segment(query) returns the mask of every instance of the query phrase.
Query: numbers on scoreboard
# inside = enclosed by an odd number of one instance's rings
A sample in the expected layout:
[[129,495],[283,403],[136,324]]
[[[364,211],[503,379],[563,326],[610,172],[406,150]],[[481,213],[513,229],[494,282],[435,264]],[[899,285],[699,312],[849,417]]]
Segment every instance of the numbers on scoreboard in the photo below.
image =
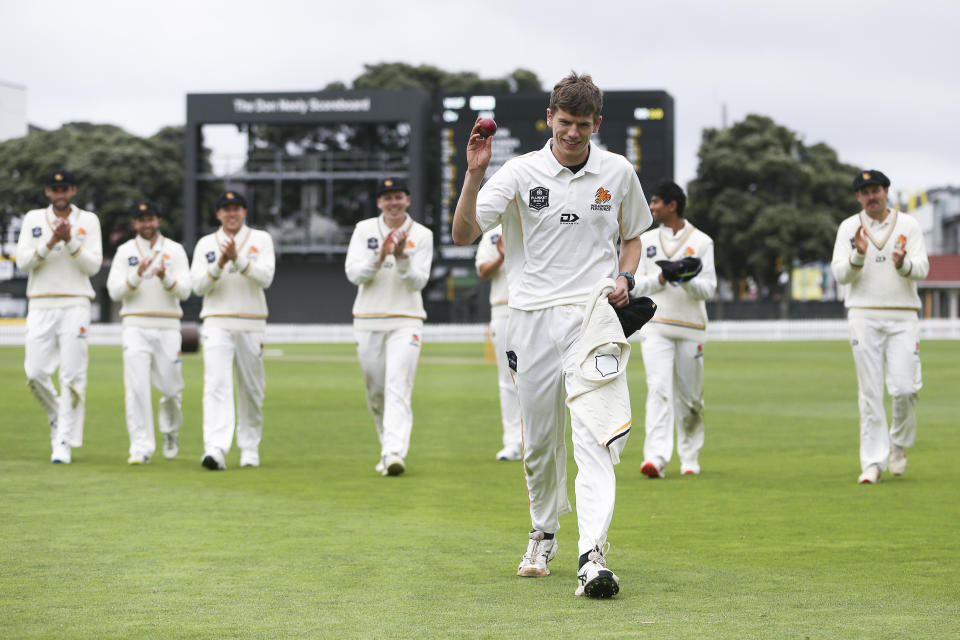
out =
[[664,108],[657,108],[639,107],[634,110],[634,118],[637,120],[663,120],[665,115]]

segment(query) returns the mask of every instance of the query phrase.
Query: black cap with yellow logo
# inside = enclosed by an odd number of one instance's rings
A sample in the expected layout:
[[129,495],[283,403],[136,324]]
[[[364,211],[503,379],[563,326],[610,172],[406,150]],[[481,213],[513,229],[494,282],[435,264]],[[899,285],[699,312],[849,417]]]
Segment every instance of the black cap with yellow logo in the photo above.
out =
[[885,188],[889,187],[891,183],[888,177],[880,171],[872,169],[859,172],[853,181],[853,187],[855,192],[864,186],[874,184],[879,185]]
[[75,177],[71,172],[61,169],[57,169],[49,174],[45,185],[46,187],[65,186],[76,186],[77,182]]
[[410,196],[410,192],[405,182],[396,178],[386,178],[379,181],[376,194],[378,198],[384,193],[395,191],[402,191]]
[[218,210],[228,205],[235,204],[247,209],[247,202],[244,196],[236,191],[229,190],[222,193],[217,199],[215,207]]
[[132,216],[135,218],[142,215],[153,215],[158,217],[162,217],[162,210],[159,204],[148,201],[142,201],[135,203],[132,209]]

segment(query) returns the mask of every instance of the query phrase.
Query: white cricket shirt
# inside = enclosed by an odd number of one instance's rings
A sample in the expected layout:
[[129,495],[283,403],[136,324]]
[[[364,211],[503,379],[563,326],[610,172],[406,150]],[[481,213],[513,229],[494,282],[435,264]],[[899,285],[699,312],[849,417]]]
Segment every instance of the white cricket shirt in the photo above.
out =
[[[838,228],[831,265],[832,272],[840,286],[849,317],[901,320],[916,319],[921,305],[916,282],[925,279],[929,271],[929,264],[922,230],[914,217],[892,209],[882,222],[872,219],[863,211],[844,220]],[[862,255],[855,249],[854,236],[861,224],[867,232],[867,253]],[[906,249],[906,254],[899,270],[894,266],[891,253],[896,249]]]
[[98,272],[102,263],[102,244],[99,220],[95,214],[72,206],[68,218],[71,228],[71,239],[69,243],[59,241],[49,250],[46,245],[53,234],[56,217],[52,207],[30,211],[24,216],[17,245],[16,262],[19,269],[28,273],[27,295],[30,308],[51,308],[82,305],[87,305],[96,297],[89,278]]
[[195,247],[190,273],[194,294],[204,297],[200,316],[205,326],[244,331],[265,331],[268,312],[264,291],[272,282],[275,270],[275,255],[272,237],[265,231],[252,229],[244,225],[237,233],[234,240],[238,256],[235,261],[228,262],[222,270],[218,265],[218,260],[229,237],[222,228],[201,238]]
[[[508,293],[505,264],[501,264],[501,267],[490,277],[490,289],[489,300],[491,307],[491,318],[508,317]],[[478,246],[475,261],[475,266],[479,272],[479,267],[483,264],[497,260],[500,256],[497,247],[497,243],[503,233],[500,225],[484,233]]]
[[487,182],[477,195],[476,220],[482,231],[487,231],[502,223],[510,309],[535,310],[566,304],[585,304],[595,283],[604,278],[615,278],[620,269],[616,240],[637,238],[653,221],[634,167],[622,156],[601,149],[591,142],[588,163],[575,175],[556,160],[549,142],[541,149],[509,160]]
[[[704,341],[707,318],[705,301],[715,293],[717,283],[714,260],[713,240],[686,220],[683,225],[677,232],[665,226],[645,232],[641,237],[643,245],[643,254],[636,275],[636,284],[630,295],[637,296],[649,296],[657,305],[655,316],[641,329],[641,334],[657,334],[668,338]],[[686,257],[698,257],[702,262],[702,270],[696,277],[684,283],[660,283],[659,276],[662,271],[657,262],[661,260],[676,261]]]
[[[181,301],[190,297],[191,285],[188,259],[182,245],[159,234],[153,246],[139,235],[119,247],[111,265],[107,281],[108,295],[115,301],[122,301],[120,316],[124,325],[152,328],[179,329],[182,316]],[[152,258],[151,266],[140,276],[138,270],[141,263]],[[157,278],[154,273],[162,262],[164,266],[164,279]]]

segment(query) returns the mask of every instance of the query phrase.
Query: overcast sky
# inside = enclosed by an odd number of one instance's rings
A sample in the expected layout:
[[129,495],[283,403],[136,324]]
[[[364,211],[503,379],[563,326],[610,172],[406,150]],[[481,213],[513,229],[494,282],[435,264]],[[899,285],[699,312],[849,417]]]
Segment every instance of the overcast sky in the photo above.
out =
[[800,133],[808,144],[824,141],[837,150],[843,162],[884,170],[903,191],[960,184],[960,37],[960,2],[953,0],[884,1],[816,0],[789,3],[766,0],[719,2],[618,0],[593,2],[501,0],[473,3],[427,0],[407,3],[357,0],[339,2],[166,0],[159,2],[0,0],[0,81],[27,87],[29,122],[48,129],[69,121],[111,123],[145,136],[166,125],[184,123],[187,92],[313,91],[336,79],[348,83],[363,71],[363,64],[390,61],[432,64],[449,71],[474,71],[485,77],[502,77],[521,66],[537,73],[547,88],[572,69],[591,73],[603,89],[664,89],[674,97],[676,109],[676,178],[682,185],[695,176],[702,129],[720,125],[724,104],[731,123],[750,113],[763,114]]

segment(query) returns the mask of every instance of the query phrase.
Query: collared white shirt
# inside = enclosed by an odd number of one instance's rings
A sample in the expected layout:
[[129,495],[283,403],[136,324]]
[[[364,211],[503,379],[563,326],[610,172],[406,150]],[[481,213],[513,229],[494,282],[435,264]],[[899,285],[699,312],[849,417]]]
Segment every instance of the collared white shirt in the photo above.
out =
[[557,161],[548,142],[542,149],[510,160],[491,177],[478,194],[476,220],[481,229],[486,232],[502,222],[510,307],[522,310],[536,310],[564,304],[583,304],[599,279],[615,277],[620,268],[616,240],[637,238],[653,221],[634,167],[622,156],[601,149],[591,142],[588,163],[575,175]]

